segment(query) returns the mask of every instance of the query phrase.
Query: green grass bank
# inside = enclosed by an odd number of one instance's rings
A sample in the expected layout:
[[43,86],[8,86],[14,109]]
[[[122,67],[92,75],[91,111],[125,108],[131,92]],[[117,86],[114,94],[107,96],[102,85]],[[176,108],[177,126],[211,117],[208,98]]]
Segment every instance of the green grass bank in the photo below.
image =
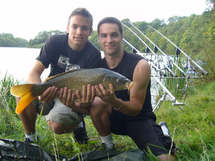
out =
[[[215,81],[208,83],[203,83],[193,86],[192,92],[186,97],[186,105],[182,106],[183,107],[172,106],[172,104],[167,102],[162,104],[158,111],[156,111],[157,118],[157,122],[163,121],[167,122],[172,137],[178,147],[177,160],[182,161],[215,161],[215,87]],[[56,135],[49,130],[43,116],[38,116],[36,128],[37,134],[39,136],[40,140],[38,144],[48,152],[53,154],[66,156],[71,157],[78,153],[92,150],[101,143],[97,133],[89,117],[86,117],[87,130],[90,138],[90,141],[88,145],[78,145],[74,140],[71,134]],[[22,124],[19,118],[15,113],[15,99],[10,95],[9,91],[11,86],[17,83],[11,76],[6,76],[1,80],[0,87],[0,138],[13,139],[23,141],[24,139],[24,132]],[[137,148],[130,138],[121,136],[114,135],[114,141],[116,144],[116,148],[125,151],[132,148]]]

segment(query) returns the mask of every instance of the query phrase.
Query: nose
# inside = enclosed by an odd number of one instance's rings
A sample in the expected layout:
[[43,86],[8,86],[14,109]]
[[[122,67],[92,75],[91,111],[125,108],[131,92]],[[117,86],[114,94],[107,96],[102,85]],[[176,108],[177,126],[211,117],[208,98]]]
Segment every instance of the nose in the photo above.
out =
[[80,33],[81,35],[82,31],[81,27],[78,27],[76,31],[79,35]]
[[112,37],[111,36],[107,36],[106,42],[107,41],[108,42],[112,42]]

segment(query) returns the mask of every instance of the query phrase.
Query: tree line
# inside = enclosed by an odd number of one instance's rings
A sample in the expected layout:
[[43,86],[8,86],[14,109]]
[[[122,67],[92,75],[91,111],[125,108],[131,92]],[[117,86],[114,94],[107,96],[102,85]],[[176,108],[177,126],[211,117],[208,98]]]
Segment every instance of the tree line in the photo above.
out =
[[31,39],[28,41],[25,39],[21,38],[17,38],[12,35],[14,34],[8,33],[1,33],[0,36],[0,47],[20,47],[37,48],[41,48],[44,44],[47,39],[51,36],[57,34],[63,34],[64,32],[57,30],[53,30],[55,31],[43,31],[39,32],[35,38]]

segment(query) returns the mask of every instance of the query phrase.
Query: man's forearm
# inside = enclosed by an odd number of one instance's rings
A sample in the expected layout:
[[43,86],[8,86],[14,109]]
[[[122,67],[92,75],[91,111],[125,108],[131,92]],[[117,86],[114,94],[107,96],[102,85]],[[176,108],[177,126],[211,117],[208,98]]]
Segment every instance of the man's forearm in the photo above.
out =
[[127,115],[131,116],[135,116],[138,115],[141,109],[141,107],[140,107],[141,105],[137,105],[133,103],[132,103],[129,101],[124,101],[118,98],[115,99],[110,102],[111,105],[115,110]]

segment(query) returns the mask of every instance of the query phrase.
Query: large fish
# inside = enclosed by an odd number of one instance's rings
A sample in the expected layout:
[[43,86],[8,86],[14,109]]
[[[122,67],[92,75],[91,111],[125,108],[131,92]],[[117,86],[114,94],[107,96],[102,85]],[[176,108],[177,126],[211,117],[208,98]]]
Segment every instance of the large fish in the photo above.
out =
[[59,88],[67,87],[73,90],[73,91],[82,89],[82,85],[88,85],[86,84],[96,85],[102,83],[107,89],[109,83],[112,83],[115,91],[123,90],[125,89],[129,89],[131,85],[131,81],[127,78],[124,76],[120,74],[107,69],[101,68],[96,68],[92,69],[80,69],[58,74],[54,76],[52,76],[47,79],[42,83],[36,84],[28,84],[16,85],[11,88],[11,94],[17,97],[21,97],[21,98],[16,108],[16,113],[19,114],[38,96],[40,96],[48,87],[55,86]]

